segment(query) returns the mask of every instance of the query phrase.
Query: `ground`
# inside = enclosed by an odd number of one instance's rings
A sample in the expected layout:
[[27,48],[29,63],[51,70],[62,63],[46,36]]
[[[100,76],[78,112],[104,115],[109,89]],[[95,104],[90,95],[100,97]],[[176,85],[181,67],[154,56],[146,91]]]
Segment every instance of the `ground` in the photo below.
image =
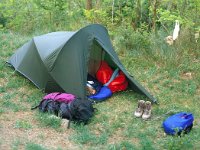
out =
[[[73,149],[77,149],[79,147],[75,147],[73,143],[68,140],[67,140],[70,134],[71,130],[64,127],[62,132],[57,132],[56,130],[46,127],[36,127],[38,126],[37,121],[33,119],[34,112],[30,111],[25,111],[27,112],[10,112],[6,114],[2,114],[0,117],[0,132],[2,136],[0,138],[1,143],[0,148],[2,150],[7,150],[12,149],[16,144],[19,150],[21,146],[22,150],[27,143],[27,142],[36,143],[45,147],[47,147],[50,149],[56,149],[60,147],[63,148]],[[15,123],[19,120],[25,120],[29,122],[29,124],[33,125],[35,126],[30,129],[25,129],[17,128]]]

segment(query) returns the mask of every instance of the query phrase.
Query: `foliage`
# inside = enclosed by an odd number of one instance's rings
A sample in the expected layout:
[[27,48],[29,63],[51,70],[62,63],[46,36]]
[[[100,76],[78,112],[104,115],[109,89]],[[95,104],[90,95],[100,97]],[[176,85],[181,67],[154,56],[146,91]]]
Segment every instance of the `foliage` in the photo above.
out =
[[149,37],[149,33],[144,29],[148,27],[142,26],[144,27],[142,27],[135,31],[133,28],[129,27],[120,28],[116,31],[115,32],[116,35],[114,39],[114,43],[116,47],[116,50],[123,53],[126,50],[130,52],[136,50],[142,52],[143,52],[149,49],[150,43]]
[[158,21],[159,21],[162,23],[168,25],[166,26],[172,25],[173,22],[174,24],[174,20],[179,20],[182,25],[187,28],[188,27],[193,28],[197,28],[200,26],[199,22],[200,20],[198,19],[200,16],[200,2],[196,0],[187,0],[189,1],[181,0],[176,0],[172,1],[168,0],[165,0],[162,4],[162,8],[161,6],[158,10],[159,17]]
[[[174,0],[173,2],[170,0],[162,0],[162,4],[160,0],[147,1],[149,0],[138,0],[134,1],[130,0],[105,0],[93,2],[92,9],[86,9],[85,0],[78,1],[62,0],[28,0],[0,0],[0,24],[4,27],[17,31],[28,33],[38,30],[52,31],[59,30],[75,30],[81,26],[90,23],[99,23],[104,25],[112,29],[119,28],[119,27],[123,28],[125,24],[129,28],[138,29],[145,25],[151,30],[154,19],[156,17],[157,26],[160,28],[169,28],[168,31],[172,29],[175,20],[178,19],[184,27],[196,30],[200,29],[200,20],[197,18],[200,18],[200,2],[197,0]],[[157,16],[153,13],[155,8],[157,12]],[[157,1],[157,5],[153,4]]]

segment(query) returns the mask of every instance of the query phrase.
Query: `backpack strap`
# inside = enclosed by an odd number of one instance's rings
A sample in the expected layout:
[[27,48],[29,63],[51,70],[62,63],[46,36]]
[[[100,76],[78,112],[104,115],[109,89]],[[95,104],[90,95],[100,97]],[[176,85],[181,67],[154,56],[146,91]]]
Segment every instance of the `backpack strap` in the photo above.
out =
[[62,94],[62,92],[58,92],[57,95],[52,99],[56,100],[56,97]]
[[68,123],[67,128],[69,129],[70,128],[70,124],[72,120],[72,116],[69,109],[67,109],[69,116],[70,117]]
[[40,108],[39,109],[40,111],[44,112],[48,111],[47,108],[47,107],[50,102],[54,102],[54,100],[51,99],[44,101],[44,103],[42,103],[42,104],[41,111]]
[[39,107],[40,103],[39,105],[32,107],[31,106],[31,110],[33,110]]
[[[42,99],[41,102],[39,103],[39,105],[37,105],[31,108],[31,110],[33,110],[37,108],[43,103],[43,101],[45,101],[45,100],[49,100],[49,99]],[[58,92],[55,97],[53,98],[54,101],[55,99],[58,95],[63,94],[61,92]],[[51,98],[50,98],[51,99]]]
[[42,103],[46,100],[48,99],[42,99],[39,104],[31,108],[31,110],[33,110],[37,108],[42,105]]
[[68,109],[67,110],[69,114],[70,119],[69,120],[67,128],[69,129],[70,128],[70,124],[72,120],[72,117],[70,109],[70,103],[66,106],[68,106]]
[[107,86],[118,76],[119,68],[116,68],[112,75],[110,79],[107,83],[104,84],[104,86]]
[[[41,106],[41,110],[43,112],[45,112],[45,110],[48,104],[49,103],[55,100],[49,99],[44,99],[39,103],[40,104],[36,106],[31,108],[31,110],[33,110],[37,108]],[[44,103],[44,104],[43,105],[43,103]],[[39,108],[39,109],[40,109],[40,108]]]

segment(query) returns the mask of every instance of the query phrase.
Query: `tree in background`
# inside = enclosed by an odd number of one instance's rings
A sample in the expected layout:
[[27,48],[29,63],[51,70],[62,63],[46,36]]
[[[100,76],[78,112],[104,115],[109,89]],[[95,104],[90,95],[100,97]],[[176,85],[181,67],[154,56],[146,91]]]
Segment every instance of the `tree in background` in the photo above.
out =
[[29,32],[33,32],[38,29],[45,30],[55,31],[56,30],[73,30],[81,27],[91,23],[99,23],[109,28],[114,32],[119,29],[129,29],[134,31],[139,30],[151,32],[151,31],[155,32],[157,30],[164,29],[167,33],[173,30],[174,21],[179,20],[182,27],[187,28],[191,30],[200,30],[200,0],[161,0],[151,0],[94,0],[96,1],[88,0],[37,0],[0,0],[0,20],[2,27],[10,29],[17,31]]
[[92,8],[92,0],[86,0],[86,8],[87,10],[91,10]]

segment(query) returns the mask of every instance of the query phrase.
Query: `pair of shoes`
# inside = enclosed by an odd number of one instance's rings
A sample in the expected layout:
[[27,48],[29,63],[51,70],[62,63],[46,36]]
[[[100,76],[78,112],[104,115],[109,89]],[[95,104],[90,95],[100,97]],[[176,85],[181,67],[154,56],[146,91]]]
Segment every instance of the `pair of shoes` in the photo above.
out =
[[151,102],[150,101],[146,101],[146,102],[143,100],[139,100],[138,102],[138,106],[135,111],[134,114],[136,117],[142,117],[142,119],[146,119],[145,120],[150,118],[151,116]]

